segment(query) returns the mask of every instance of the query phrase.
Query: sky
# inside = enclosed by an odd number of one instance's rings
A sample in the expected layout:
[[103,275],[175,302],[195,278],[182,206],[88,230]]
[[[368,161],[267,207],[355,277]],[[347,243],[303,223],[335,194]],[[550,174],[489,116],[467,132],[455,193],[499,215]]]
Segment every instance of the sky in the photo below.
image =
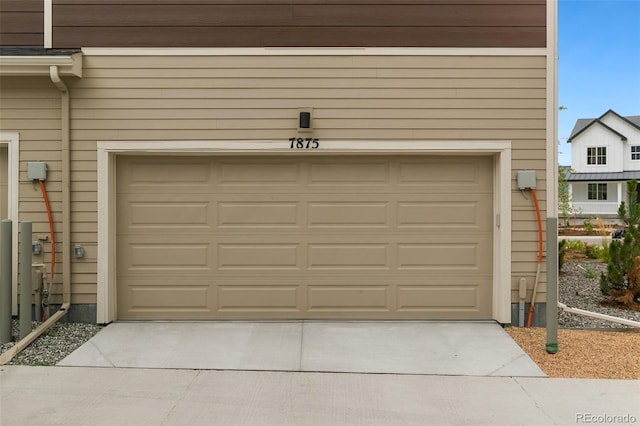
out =
[[570,145],[566,142],[578,118],[596,118],[611,109],[623,116],[640,115],[640,0],[558,0],[558,104],[561,108],[558,112],[559,165],[571,165]]

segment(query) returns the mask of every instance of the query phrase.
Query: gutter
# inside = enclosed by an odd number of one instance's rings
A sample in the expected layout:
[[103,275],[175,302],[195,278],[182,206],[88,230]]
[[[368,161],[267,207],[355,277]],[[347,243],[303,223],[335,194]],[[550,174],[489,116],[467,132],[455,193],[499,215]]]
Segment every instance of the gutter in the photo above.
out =
[[[50,65],[49,74],[51,80],[61,93],[61,142],[62,164],[62,222],[63,226],[62,239],[62,255],[63,261],[62,276],[63,280],[62,285],[62,304],[56,313],[9,349],[0,356],[0,365],[4,365],[9,362],[19,353],[66,314],[70,308],[71,296],[70,223],[71,204],[70,198],[70,104],[68,88],[60,78],[58,65]],[[52,282],[55,277],[51,277]]]

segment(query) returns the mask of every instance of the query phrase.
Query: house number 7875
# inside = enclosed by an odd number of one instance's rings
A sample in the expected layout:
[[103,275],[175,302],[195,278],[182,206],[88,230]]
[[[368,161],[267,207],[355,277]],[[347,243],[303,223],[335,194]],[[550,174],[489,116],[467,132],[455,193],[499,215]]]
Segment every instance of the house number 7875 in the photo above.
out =
[[290,149],[319,149],[319,138],[289,138],[290,144]]

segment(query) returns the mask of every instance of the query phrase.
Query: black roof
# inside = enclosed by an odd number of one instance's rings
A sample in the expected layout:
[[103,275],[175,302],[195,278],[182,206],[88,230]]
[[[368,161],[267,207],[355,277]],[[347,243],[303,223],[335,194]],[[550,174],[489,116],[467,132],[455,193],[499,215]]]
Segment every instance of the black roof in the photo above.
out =
[[80,49],[51,49],[32,47],[0,47],[0,56],[70,56],[81,51]]
[[572,173],[567,170],[566,175],[566,180],[574,182],[579,181],[628,181],[633,179],[640,180],[640,171],[607,172],[595,173]]

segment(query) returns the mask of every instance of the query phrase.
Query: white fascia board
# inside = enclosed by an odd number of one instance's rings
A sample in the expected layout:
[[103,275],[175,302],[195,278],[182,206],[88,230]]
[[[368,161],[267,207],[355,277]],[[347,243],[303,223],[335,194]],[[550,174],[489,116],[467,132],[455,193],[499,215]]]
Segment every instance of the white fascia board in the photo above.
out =
[[69,76],[82,77],[82,53],[78,52],[68,56],[49,55],[37,56],[0,56],[0,75],[5,76],[50,76],[50,66],[58,66],[60,76]]
[[93,56],[546,56],[547,48],[413,48],[394,47],[376,48],[350,47],[334,47],[286,48],[156,48],[110,48],[91,47],[82,49],[83,54]]

